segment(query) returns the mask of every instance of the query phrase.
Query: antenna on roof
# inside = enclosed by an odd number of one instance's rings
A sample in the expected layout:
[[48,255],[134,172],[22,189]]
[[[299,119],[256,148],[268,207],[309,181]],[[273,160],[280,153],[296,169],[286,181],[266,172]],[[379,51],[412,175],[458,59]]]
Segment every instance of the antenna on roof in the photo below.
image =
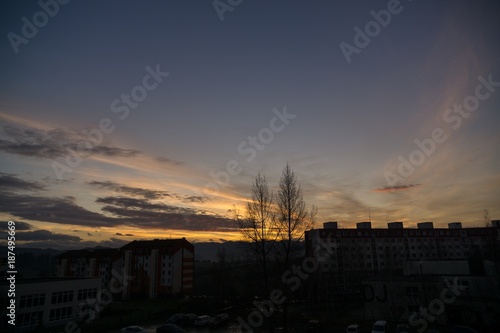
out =
[[369,207],[369,220],[371,223],[371,210]]

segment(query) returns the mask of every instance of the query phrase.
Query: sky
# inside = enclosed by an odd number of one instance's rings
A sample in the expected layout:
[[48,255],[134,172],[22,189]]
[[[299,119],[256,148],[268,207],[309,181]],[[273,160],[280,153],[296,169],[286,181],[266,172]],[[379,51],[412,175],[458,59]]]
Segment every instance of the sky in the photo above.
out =
[[0,13],[0,167],[0,214],[2,243],[6,239],[7,221],[16,221],[17,245],[27,247],[78,248],[90,246],[120,246],[135,239],[184,237],[193,242],[238,240],[239,233],[230,211],[235,207],[242,210],[250,196],[250,187],[258,173],[265,175],[272,189],[276,191],[283,168],[288,163],[296,175],[308,206],[318,206],[317,229],[326,221],[338,221],[341,227],[354,227],[356,222],[371,220],[373,227],[385,227],[388,221],[403,221],[408,228],[422,221],[433,221],[436,227],[446,227],[449,222],[460,221],[467,227],[483,227],[486,219],[500,219],[500,61],[500,4],[496,1],[427,1],[423,0],[357,1],[240,0],[200,1],[88,1],[44,0],[2,2]]

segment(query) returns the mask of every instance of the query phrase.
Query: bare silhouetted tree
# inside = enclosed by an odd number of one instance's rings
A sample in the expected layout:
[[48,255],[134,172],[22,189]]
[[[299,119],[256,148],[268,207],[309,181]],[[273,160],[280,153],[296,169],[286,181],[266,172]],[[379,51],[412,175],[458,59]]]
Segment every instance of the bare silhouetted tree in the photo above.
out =
[[483,214],[484,224],[486,227],[490,227],[491,225],[491,223],[489,214],[489,210],[488,209],[484,209]]
[[[303,197],[302,190],[297,181],[297,178],[287,162],[282,174],[279,185],[279,190],[277,196],[278,226],[280,239],[278,252],[281,258],[284,270],[289,269],[295,251],[300,248],[300,244],[304,238],[305,231],[313,227],[317,211],[314,205],[309,212]],[[292,297],[289,294],[282,306],[283,312],[283,328],[286,333],[288,330],[288,303]]]
[[257,261],[262,271],[264,284],[264,291],[265,295],[269,295],[269,258],[272,251],[279,236],[279,229],[277,228],[274,205],[274,196],[268,185],[266,178],[259,174],[256,178],[251,188],[252,198],[247,204],[245,214],[242,216],[236,213],[236,218],[239,223],[240,230],[243,240],[247,242],[250,248],[251,254]]
[[314,205],[308,212],[303,196],[301,187],[297,182],[297,178],[287,162],[282,174],[279,186],[279,191],[277,195],[278,225],[280,239],[281,249],[280,253],[282,258],[285,269],[289,266],[292,254],[299,246],[304,237],[306,230],[311,229],[314,225],[315,218],[317,213],[317,209]]

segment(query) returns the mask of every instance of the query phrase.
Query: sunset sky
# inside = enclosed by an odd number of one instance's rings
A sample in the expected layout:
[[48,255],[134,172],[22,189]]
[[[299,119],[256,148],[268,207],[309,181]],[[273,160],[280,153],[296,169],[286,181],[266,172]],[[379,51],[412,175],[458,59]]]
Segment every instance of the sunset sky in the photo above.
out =
[[[498,1],[392,1],[284,1],[245,0],[235,7],[220,2],[187,0],[163,1],[71,1],[65,4],[44,0],[46,10],[36,1],[10,1],[0,3],[1,54],[0,97],[0,221],[16,220],[19,246],[65,248],[92,246],[120,246],[135,239],[186,237],[191,242],[236,240],[239,234],[228,210],[234,206],[243,207],[250,194],[250,185],[260,171],[275,190],[287,161],[296,174],[307,203],[318,207],[317,228],[325,221],[338,221],[343,228],[371,218],[373,227],[385,227],[388,221],[402,221],[411,228],[421,221],[433,221],[436,228],[458,220],[465,226],[483,226],[485,208],[491,219],[500,219],[500,8]],[[6,222],[0,233],[5,240]]]

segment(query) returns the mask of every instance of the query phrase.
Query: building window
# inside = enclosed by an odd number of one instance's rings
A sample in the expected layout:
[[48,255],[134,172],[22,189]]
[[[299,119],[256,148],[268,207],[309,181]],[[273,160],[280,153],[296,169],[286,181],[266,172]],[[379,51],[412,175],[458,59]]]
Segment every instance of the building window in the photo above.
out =
[[418,287],[414,286],[408,286],[405,288],[406,296],[408,297],[415,298],[413,297],[418,297]]
[[97,288],[92,288],[94,289],[82,289],[78,290],[77,299],[78,301],[88,299],[95,299],[97,296]]
[[37,312],[20,313],[16,324],[22,327],[25,326],[36,326],[43,321],[43,311],[35,311]]
[[20,301],[20,308],[27,308],[32,307],[43,306],[45,303],[45,294],[31,294],[33,295],[29,295],[21,296]]
[[53,292],[52,295],[51,304],[55,304],[71,302],[73,301],[73,291],[65,291],[61,292]]
[[469,282],[464,280],[459,280],[458,279],[457,284],[459,288],[459,290],[468,290],[469,288]]
[[50,310],[49,321],[54,322],[52,321],[57,321],[71,318],[72,314],[72,307],[66,307],[62,308],[59,308]]

